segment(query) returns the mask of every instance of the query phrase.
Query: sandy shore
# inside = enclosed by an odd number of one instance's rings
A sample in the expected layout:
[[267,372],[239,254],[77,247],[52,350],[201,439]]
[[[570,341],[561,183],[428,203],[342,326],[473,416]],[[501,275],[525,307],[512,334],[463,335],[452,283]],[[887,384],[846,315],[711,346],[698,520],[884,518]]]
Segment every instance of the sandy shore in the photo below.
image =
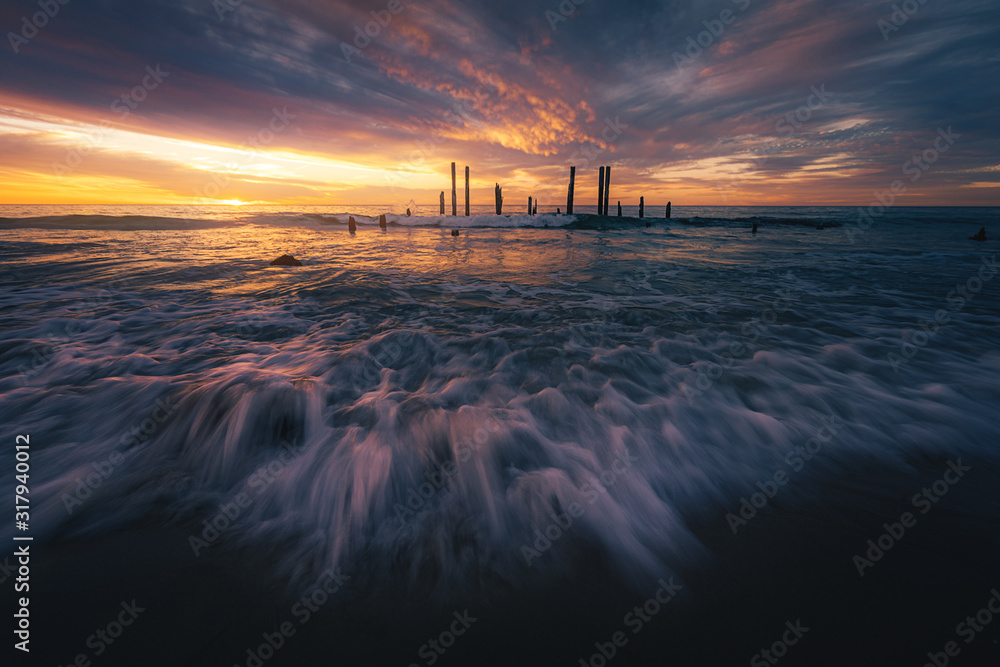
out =
[[[464,630],[434,665],[578,665],[596,653],[595,642],[608,645],[617,630],[627,633],[609,665],[744,665],[784,634],[786,621],[808,629],[781,661],[784,665],[920,665],[949,641],[959,642],[962,665],[1000,664],[1000,622],[987,626],[968,644],[954,633],[956,624],[981,609],[1000,582],[998,526],[979,519],[968,509],[987,504],[996,510],[996,471],[983,464],[947,494],[861,578],[851,558],[907,507],[914,483],[932,479],[943,463],[938,460],[903,478],[868,469],[823,489],[824,503],[790,512],[777,501],[735,537],[717,517],[694,529],[716,557],[679,573],[684,589],[636,632],[622,624],[624,615],[656,592],[652,580],[648,596],[626,589],[596,560],[574,580],[444,607],[403,592],[374,599],[346,583],[303,622],[302,608],[271,582],[267,556],[219,547],[195,557],[187,544],[187,529],[144,524],[106,538],[37,544],[33,580],[36,633],[33,643],[35,664],[70,665],[80,653],[97,665],[259,665],[247,651],[264,644],[263,633],[295,629],[261,665],[427,665],[435,652],[422,645],[451,627]],[[133,600],[141,612],[112,644],[88,637],[112,623]],[[857,510],[856,498],[869,483],[860,480],[881,479],[866,508]],[[466,628],[453,623],[467,608]]]

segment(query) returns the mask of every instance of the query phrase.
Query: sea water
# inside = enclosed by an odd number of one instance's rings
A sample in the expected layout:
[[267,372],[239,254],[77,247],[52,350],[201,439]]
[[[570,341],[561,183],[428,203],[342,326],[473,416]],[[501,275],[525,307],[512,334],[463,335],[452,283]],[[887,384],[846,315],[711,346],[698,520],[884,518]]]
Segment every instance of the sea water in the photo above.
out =
[[[336,566],[365,581],[423,586],[440,596],[572,575],[582,553],[597,554],[637,587],[713,555],[694,527],[726,534],[745,528],[747,503],[782,471],[781,503],[809,507],[820,487],[874,464],[904,471],[926,460],[996,461],[998,449],[1000,279],[997,275],[997,241],[969,241],[982,225],[995,237],[997,208],[674,208],[673,218],[600,218],[584,207],[581,215],[496,216],[477,206],[472,217],[439,216],[436,206],[414,207],[413,215],[377,207],[0,207],[0,440],[31,433],[32,528],[36,541],[104,535],[142,520],[190,524],[193,552],[232,543],[278,555],[275,579],[305,583]],[[884,490],[868,479],[845,490],[859,507]],[[268,266],[286,252],[304,264],[293,268]],[[13,494],[13,474],[0,480],[3,497]],[[997,509],[985,503],[968,511],[987,516]],[[347,215],[357,216],[358,233],[347,233]],[[386,231],[377,227],[380,212],[390,213]],[[0,532],[8,540],[17,530],[6,522]]]

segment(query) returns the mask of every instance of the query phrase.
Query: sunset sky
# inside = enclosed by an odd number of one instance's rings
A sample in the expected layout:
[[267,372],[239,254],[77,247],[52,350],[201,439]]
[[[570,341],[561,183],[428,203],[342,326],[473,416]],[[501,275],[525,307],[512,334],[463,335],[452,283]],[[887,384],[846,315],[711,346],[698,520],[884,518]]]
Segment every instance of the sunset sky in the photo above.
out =
[[[790,0],[660,1],[573,1],[313,0],[41,0],[54,16],[43,15],[38,0],[9,0],[0,11],[0,204],[156,203],[433,204],[450,183],[450,162],[471,166],[474,203],[491,203],[496,181],[515,202],[532,194],[555,206],[564,203],[569,164],[577,166],[580,197],[588,203],[601,165],[613,165],[612,201],[687,204],[868,204],[897,178],[908,184],[898,203],[909,205],[999,205],[1000,194],[1000,5],[994,0],[927,0],[889,1]],[[954,143],[939,140],[926,171],[907,162],[931,147],[950,127]]]

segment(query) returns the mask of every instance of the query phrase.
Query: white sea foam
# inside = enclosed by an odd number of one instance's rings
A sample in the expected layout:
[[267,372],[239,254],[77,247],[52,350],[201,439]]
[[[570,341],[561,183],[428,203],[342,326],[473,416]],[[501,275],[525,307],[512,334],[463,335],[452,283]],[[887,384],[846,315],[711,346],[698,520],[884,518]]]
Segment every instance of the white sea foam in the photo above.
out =
[[[220,535],[219,543],[260,546],[281,554],[282,576],[305,579],[335,564],[378,583],[403,582],[446,595],[450,587],[516,585],[573,571],[591,558],[606,558],[635,581],[709,556],[692,528],[711,524],[727,530],[724,517],[786,462],[787,452],[815,437],[831,416],[844,426],[782,491],[782,502],[809,506],[821,485],[875,462],[904,471],[917,462],[948,457],[995,463],[1000,397],[1000,357],[996,343],[1000,279],[987,281],[958,309],[947,293],[976,275],[983,262],[973,250],[939,241],[931,253],[912,245],[890,251],[871,245],[858,250],[791,226],[754,241],[746,235],[705,253],[716,232],[534,230],[523,239],[499,230],[457,241],[427,229],[347,245],[289,227],[280,234],[308,263],[299,269],[267,269],[255,227],[235,235],[229,231],[159,232],[157,239],[89,236],[86,250],[75,249],[58,230],[14,242],[34,285],[10,273],[0,347],[3,438],[32,433],[32,522],[38,539],[104,533],[153,514],[198,524],[245,492],[253,499]],[[948,310],[950,321],[896,370],[887,359],[936,310]],[[575,503],[584,509],[572,526],[528,564],[523,549]],[[81,498],[80,485],[117,451],[125,458]],[[622,473],[608,474],[626,452],[638,459]],[[882,490],[875,486],[855,498],[859,507]],[[122,252],[140,254],[142,261],[120,265]],[[284,442],[296,453],[282,459]],[[275,474],[255,478],[269,464]]]

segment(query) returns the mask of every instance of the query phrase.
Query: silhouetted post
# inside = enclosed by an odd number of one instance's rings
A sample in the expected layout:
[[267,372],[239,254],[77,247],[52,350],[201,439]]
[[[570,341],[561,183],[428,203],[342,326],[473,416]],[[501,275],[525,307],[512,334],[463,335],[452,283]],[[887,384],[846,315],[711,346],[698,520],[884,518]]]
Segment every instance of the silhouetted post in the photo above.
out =
[[604,206],[603,198],[604,194],[605,166],[601,166],[599,170],[599,178],[598,201],[598,207],[597,211],[598,215],[603,214]]
[[528,199],[528,215],[531,215],[532,211],[532,204],[533,200],[531,196],[529,196]]
[[467,165],[465,168],[465,216],[470,216],[470,196],[469,179],[470,173],[469,168]]
[[385,230],[387,227],[386,216],[385,214],[381,214],[379,220],[379,225],[381,229]]
[[639,217],[640,219],[644,217],[644,197],[640,197],[639,210]]
[[452,188],[451,200],[452,208],[452,216],[457,216],[457,193],[456,170],[456,162],[451,162]]
[[611,164],[604,168],[604,215],[608,215],[608,196],[611,192]]
[[570,172],[570,177],[567,201],[567,214],[573,214],[573,206],[575,182],[575,173],[576,167],[571,165]]
[[666,206],[666,218],[671,218],[671,202],[667,202],[669,203]]
[[502,205],[503,201],[502,192],[502,188],[497,183],[495,187],[496,215],[502,215]]
[[348,228],[350,233],[355,233],[356,231],[356,222],[354,217],[353,216],[349,216]]
[[440,196],[440,213],[441,215],[445,215],[445,195],[444,191],[441,191]]
[[537,215],[537,198],[535,201],[534,207],[532,211],[532,215]]
[[618,217],[622,217],[622,207],[620,201],[618,201],[617,207],[618,213]]

